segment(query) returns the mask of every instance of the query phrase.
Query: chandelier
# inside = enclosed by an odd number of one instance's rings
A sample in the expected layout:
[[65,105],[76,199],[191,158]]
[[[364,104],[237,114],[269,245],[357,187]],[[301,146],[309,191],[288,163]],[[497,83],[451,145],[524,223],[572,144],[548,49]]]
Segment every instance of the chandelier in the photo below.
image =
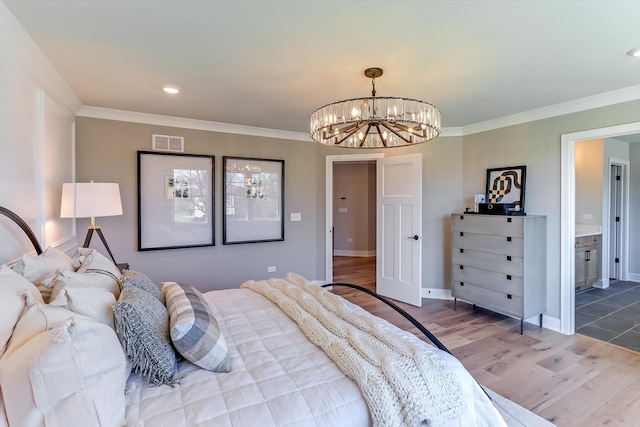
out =
[[311,138],[316,142],[331,146],[358,148],[376,148],[406,146],[423,143],[437,138],[441,130],[441,117],[438,108],[429,103],[414,99],[391,97],[376,97],[375,79],[383,75],[382,68],[369,68],[364,71],[365,76],[372,79],[372,96],[345,100],[332,103],[319,108],[311,114],[310,125]]

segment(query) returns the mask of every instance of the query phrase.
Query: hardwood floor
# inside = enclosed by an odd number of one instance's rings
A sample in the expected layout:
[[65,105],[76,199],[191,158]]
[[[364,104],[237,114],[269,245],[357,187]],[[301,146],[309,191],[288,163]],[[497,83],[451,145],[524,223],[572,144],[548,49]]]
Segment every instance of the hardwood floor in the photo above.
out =
[[[457,311],[453,310],[453,301],[424,299],[420,308],[401,303],[397,303],[439,338],[464,365],[479,382],[559,426],[640,426],[640,353],[580,335],[567,336],[526,323],[523,336],[519,332],[519,321],[459,302]],[[375,258],[334,257],[334,281],[357,284],[375,291]],[[383,303],[364,293],[345,288],[334,287],[334,292],[373,313],[423,338],[415,328]]]

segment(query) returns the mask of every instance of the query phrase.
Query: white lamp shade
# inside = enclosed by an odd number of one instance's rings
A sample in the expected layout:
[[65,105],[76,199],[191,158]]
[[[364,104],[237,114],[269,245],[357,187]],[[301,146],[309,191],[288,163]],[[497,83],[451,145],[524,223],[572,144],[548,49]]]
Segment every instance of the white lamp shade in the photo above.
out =
[[61,209],[60,218],[79,218],[98,217],[122,215],[123,213],[118,183],[64,183],[62,190]]

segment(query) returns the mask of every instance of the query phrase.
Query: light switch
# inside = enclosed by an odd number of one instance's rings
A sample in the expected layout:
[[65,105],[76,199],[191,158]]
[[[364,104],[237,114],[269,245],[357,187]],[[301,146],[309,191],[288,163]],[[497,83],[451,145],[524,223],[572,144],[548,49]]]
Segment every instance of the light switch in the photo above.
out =
[[348,208],[344,207],[340,207],[339,209],[339,213],[346,213],[348,212]]
[[301,221],[301,213],[291,213],[291,221]]

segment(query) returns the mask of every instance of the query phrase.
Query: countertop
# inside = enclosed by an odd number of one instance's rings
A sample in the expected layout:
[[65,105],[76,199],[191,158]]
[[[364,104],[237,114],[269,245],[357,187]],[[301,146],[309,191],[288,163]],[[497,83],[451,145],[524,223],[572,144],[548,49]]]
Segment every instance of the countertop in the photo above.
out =
[[602,227],[599,225],[577,224],[575,224],[575,237],[582,237],[587,236],[598,235],[602,234]]

